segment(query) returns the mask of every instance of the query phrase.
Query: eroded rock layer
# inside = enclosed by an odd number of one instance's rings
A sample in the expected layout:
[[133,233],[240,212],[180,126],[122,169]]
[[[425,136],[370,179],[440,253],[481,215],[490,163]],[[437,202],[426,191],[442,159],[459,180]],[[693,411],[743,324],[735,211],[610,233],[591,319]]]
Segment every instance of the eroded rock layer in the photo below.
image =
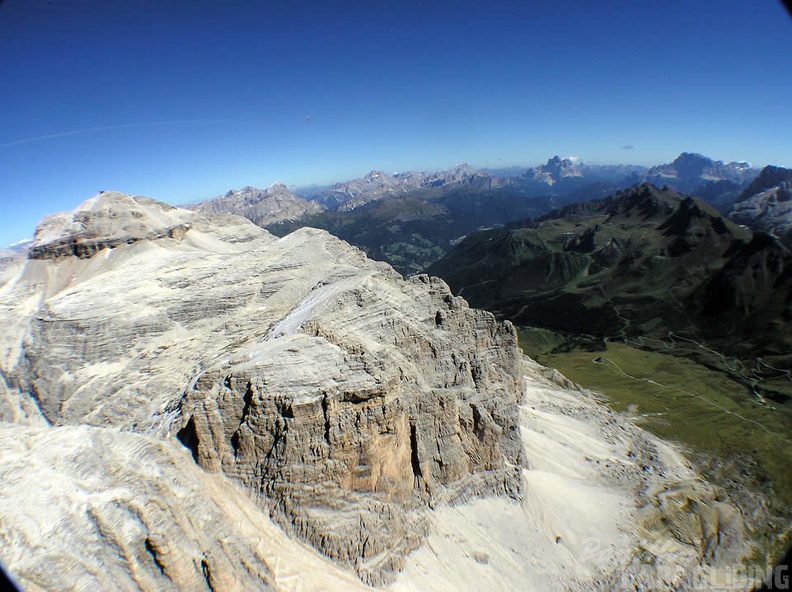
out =
[[324,232],[305,228],[278,240],[241,217],[189,212],[139,197],[104,192],[70,213],[49,217],[42,223],[27,259],[9,258],[0,268],[0,560],[25,589],[353,590],[395,582],[394,590],[707,588],[723,565],[730,569],[748,552],[740,512],[697,474],[677,451],[631,424],[564,379],[520,356],[513,327],[469,306],[438,279],[420,275],[406,282],[394,270]]
[[88,590],[280,590],[284,589],[321,590],[361,590],[365,587],[351,574],[346,574],[328,560],[287,537],[247,496],[224,477],[203,472],[178,442],[88,426],[37,427],[6,424],[0,430],[0,463],[3,473],[0,488],[0,558],[20,588],[27,591]]
[[2,373],[11,393],[3,415],[33,422],[29,410],[34,402],[46,423],[106,426],[182,440],[202,468],[234,478],[286,528],[331,557],[354,566],[364,581],[386,581],[401,565],[404,555],[419,545],[425,530],[423,512],[428,504],[492,492],[519,494],[522,447],[519,436],[520,358],[513,328],[453,297],[442,280],[421,276],[406,282],[388,266],[368,260],[361,252],[322,231],[304,229],[278,240],[239,217],[207,217],[140,198],[104,192],[68,215],[51,216],[39,230],[28,261],[0,290],[0,305],[11,329],[2,339]]

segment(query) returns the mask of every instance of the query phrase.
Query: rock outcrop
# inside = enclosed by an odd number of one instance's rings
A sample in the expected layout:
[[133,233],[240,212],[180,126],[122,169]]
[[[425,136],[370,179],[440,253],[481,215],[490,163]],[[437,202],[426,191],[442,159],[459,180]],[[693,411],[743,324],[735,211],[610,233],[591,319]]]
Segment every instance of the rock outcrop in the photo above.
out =
[[0,430],[0,465],[4,474],[0,484],[0,558],[23,590],[260,590],[295,589],[298,582],[301,590],[362,590],[364,586],[317,553],[288,538],[247,496],[222,476],[209,474],[197,467],[188,452],[174,440],[162,440],[116,430],[81,426],[35,428],[21,425],[3,424]]
[[523,494],[519,501],[503,497],[478,498],[462,505],[436,508],[427,544],[409,556],[401,576],[391,590],[395,592],[424,589],[451,591],[506,590],[694,590],[725,589],[735,584],[729,574],[746,550],[742,519],[735,507],[722,499],[718,491],[700,479],[678,451],[598,403],[595,396],[573,384],[558,373],[527,359],[524,368],[524,402],[521,406],[521,430],[528,466],[523,471]]
[[792,170],[780,167],[768,166],[763,169],[761,173],[742,194],[740,200],[734,206],[729,216],[734,221],[772,234],[781,240],[788,246],[792,247]]
[[491,492],[519,494],[522,453],[518,424],[520,357],[513,328],[453,297],[444,282],[423,276],[406,283],[388,266],[370,261],[359,251],[322,231],[303,229],[279,241],[241,218],[208,218],[139,198],[107,193],[89,200],[73,213],[49,218],[39,230],[28,261],[0,292],[8,332],[2,337],[2,372],[17,405],[3,409],[3,416],[25,418],[34,401],[49,425],[87,424],[163,436],[178,436],[204,470],[223,473],[242,485],[280,524],[331,557],[354,566],[365,581],[382,582],[399,568],[405,555],[419,545],[425,528],[422,513],[429,503]]
[[[422,275],[405,282],[394,270],[323,231],[305,228],[278,240],[240,216],[205,215],[122,194],[104,192],[70,213],[46,218],[26,259],[9,261],[0,276],[0,408],[0,560],[26,589],[353,589],[391,583],[406,564],[404,585],[438,590],[459,579],[475,590],[502,580],[507,587],[603,587],[624,569],[647,586],[676,586],[724,556],[731,561],[743,551],[739,517],[670,452],[558,376],[523,360],[513,327],[453,296],[443,281]],[[427,536],[434,550],[453,544],[432,571],[421,572]],[[585,555],[585,534],[600,534],[607,561]],[[642,547],[658,556],[668,542],[676,553],[641,566],[633,558]],[[512,565],[501,577],[481,566]]]
[[324,210],[323,206],[316,202],[307,200],[292,194],[284,184],[277,182],[264,190],[249,186],[237,190],[230,190],[223,196],[196,204],[182,206],[185,208],[204,213],[214,214],[219,213],[242,215],[261,227],[286,221],[292,221],[307,215],[319,213]]
[[178,238],[191,228],[188,220],[192,217],[188,212],[144,197],[102,192],[84,203],[77,211],[69,213],[59,213],[48,216],[40,223],[29,249],[29,258],[34,259],[56,259],[73,255],[79,258],[89,258],[102,249],[111,248],[144,240],[154,240],[167,237]]

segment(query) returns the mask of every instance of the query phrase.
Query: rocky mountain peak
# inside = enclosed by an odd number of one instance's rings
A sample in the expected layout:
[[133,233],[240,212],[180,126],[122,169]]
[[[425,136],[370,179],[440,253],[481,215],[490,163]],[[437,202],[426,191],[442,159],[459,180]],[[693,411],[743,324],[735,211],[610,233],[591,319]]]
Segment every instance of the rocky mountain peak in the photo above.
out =
[[746,162],[729,162],[717,161],[697,153],[682,152],[673,162],[653,167],[646,173],[645,178],[651,182],[661,185],[664,179],[673,184],[675,189],[681,191],[689,191],[695,189],[703,183],[717,181],[730,181],[741,185],[749,182],[758,172]]
[[645,217],[654,215],[658,213],[667,214],[678,204],[680,196],[667,188],[661,189],[649,183],[643,183],[634,187],[618,192],[611,198],[612,204],[610,208],[611,215],[635,211]]
[[480,172],[466,164],[463,163],[451,169],[431,174],[426,174],[419,182],[418,186],[422,188],[454,186],[468,183],[479,177],[487,177],[486,173]]
[[389,174],[382,171],[372,170],[362,178],[366,180],[373,181],[378,180],[378,182],[385,182],[385,180],[393,176]]
[[[518,432],[521,369],[515,329],[486,312],[471,309],[439,279],[422,275],[406,282],[391,267],[367,259],[360,251],[322,231],[304,227],[279,240],[240,217],[205,215],[134,196],[101,194],[67,214],[50,217],[37,234],[37,248],[73,247],[45,260],[28,260],[22,273],[0,291],[3,331],[0,337],[0,386],[11,384],[28,394],[18,396],[51,424],[91,424],[181,441],[204,470],[232,478],[289,532],[356,570],[364,581],[385,582],[420,543],[427,527],[424,511],[432,500],[454,500],[495,492],[518,496],[524,452]],[[136,238],[167,232],[175,223],[198,222],[186,235],[143,244]],[[73,252],[74,237],[91,237],[97,248]],[[0,395],[0,419],[22,413],[8,408],[4,390]],[[120,241],[124,248],[97,254],[112,240]],[[38,294],[38,306],[24,308],[30,294]]]
[[231,213],[243,216],[260,226],[264,226],[288,220],[293,220],[305,215],[314,214],[320,212],[324,209],[320,204],[308,201],[291,193],[286,185],[278,180],[264,190],[251,186],[246,186],[239,190],[231,190],[223,196],[196,204],[183,206],[186,208],[206,213]]
[[672,165],[676,170],[677,174],[683,176],[701,176],[708,167],[711,167],[715,164],[713,160],[697,153],[693,153],[683,152],[673,161]]
[[30,258],[48,258],[72,255],[83,257],[90,256],[98,250],[127,243],[180,235],[189,229],[194,213],[146,198],[110,191],[102,191],[70,212],[55,214],[45,217],[37,228],[29,253]]
[[584,165],[577,158],[562,158],[557,155],[547,160],[546,164],[535,167],[526,172],[524,176],[529,179],[545,183],[551,186],[565,178],[574,177],[581,177],[583,174],[583,170]]
[[478,171],[466,163],[461,163],[453,168],[450,172],[452,177],[460,177],[471,176],[482,173]]
[[227,198],[235,196],[242,197],[248,203],[255,203],[267,198],[276,196],[290,198],[297,198],[297,196],[292,195],[286,185],[279,181],[276,181],[265,189],[261,189],[253,186],[248,185],[238,190],[233,189],[226,193],[222,198]]
[[744,201],[763,191],[769,190],[779,185],[785,181],[792,180],[792,169],[772,165],[768,165],[761,170],[758,175],[741,193],[738,202]]

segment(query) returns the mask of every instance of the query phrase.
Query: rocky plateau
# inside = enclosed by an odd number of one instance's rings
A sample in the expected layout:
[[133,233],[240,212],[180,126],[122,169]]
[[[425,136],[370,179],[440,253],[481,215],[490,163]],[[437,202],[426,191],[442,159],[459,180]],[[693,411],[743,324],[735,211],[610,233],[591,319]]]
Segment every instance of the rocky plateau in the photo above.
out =
[[372,586],[396,590],[575,589],[714,587],[722,570],[739,562],[750,550],[738,509],[695,473],[679,450],[649,435],[549,369],[521,356],[514,327],[452,295],[444,281],[423,274],[404,281],[392,268],[323,231],[305,227],[279,239],[240,216],[189,211],[137,196],[104,191],[72,211],[44,218],[27,255],[2,259],[0,272],[0,561],[24,590],[96,589],[143,590],[365,589]]

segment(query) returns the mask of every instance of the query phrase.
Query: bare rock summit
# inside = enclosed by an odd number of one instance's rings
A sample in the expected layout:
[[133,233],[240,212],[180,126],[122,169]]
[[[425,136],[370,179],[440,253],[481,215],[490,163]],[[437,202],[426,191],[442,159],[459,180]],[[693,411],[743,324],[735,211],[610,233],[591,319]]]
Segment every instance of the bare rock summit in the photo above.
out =
[[360,251],[322,231],[305,228],[279,240],[240,217],[212,218],[137,197],[102,193],[72,212],[47,218],[39,229],[28,261],[0,290],[6,332],[1,339],[2,375],[10,393],[2,417],[31,420],[33,407],[52,426],[83,424],[182,440],[202,469],[230,477],[281,525],[329,556],[354,567],[365,581],[381,583],[398,570],[408,552],[419,546],[426,529],[424,514],[430,503],[489,493],[519,494],[522,451],[519,435],[520,359],[514,328],[452,296],[444,282],[423,276],[406,283],[389,266],[368,260]]
[[443,281],[423,275],[405,281],[393,269],[323,231],[305,228],[278,239],[242,217],[178,209],[145,198],[107,192],[43,221],[26,259],[11,258],[0,275],[0,560],[25,589],[252,589],[355,590],[370,585],[423,590],[514,588],[613,589],[622,575],[650,588],[678,587],[725,561],[735,562],[745,551],[739,513],[698,477],[679,454],[521,355],[514,328],[453,295]]
[[325,209],[320,203],[309,201],[292,194],[284,184],[277,182],[264,190],[249,186],[237,190],[230,190],[223,196],[196,204],[182,206],[185,208],[204,213],[228,213],[242,215],[261,227],[286,221],[292,221],[307,215],[319,213]]

